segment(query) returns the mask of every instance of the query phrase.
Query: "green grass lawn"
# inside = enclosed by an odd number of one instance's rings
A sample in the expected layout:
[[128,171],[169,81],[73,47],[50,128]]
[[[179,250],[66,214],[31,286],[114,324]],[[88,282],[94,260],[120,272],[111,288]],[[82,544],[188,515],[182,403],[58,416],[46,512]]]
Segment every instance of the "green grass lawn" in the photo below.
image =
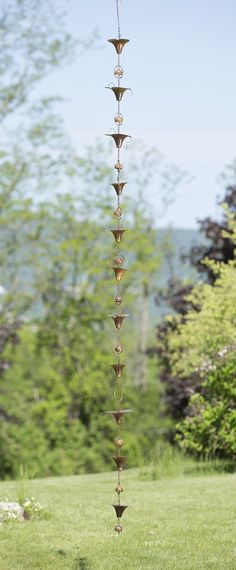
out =
[[[236,474],[219,474],[203,476],[182,476],[157,480],[141,480],[139,470],[126,470],[123,475],[126,492],[124,498],[131,507],[125,511],[122,519],[124,531],[119,537],[113,531],[116,521],[113,507],[109,506],[114,502],[113,488],[116,478],[115,473],[54,478],[30,481],[26,486],[26,491],[40,501],[48,514],[48,518],[22,523],[6,523],[0,527],[0,570],[64,569],[79,570],[147,570],[193,570],[236,570],[236,529],[235,525],[236,513],[235,496]],[[0,486],[0,496],[16,499],[19,489],[19,482],[2,482]]]

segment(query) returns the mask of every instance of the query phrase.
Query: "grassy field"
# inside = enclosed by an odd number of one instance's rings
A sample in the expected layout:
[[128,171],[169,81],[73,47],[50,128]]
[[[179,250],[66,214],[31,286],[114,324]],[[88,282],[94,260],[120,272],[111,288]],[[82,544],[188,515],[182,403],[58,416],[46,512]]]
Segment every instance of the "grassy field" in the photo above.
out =
[[[181,476],[157,480],[142,480],[139,470],[127,470],[123,476],[126,492],[125,496],[131,506],[122,517],[124,532],[118,537],[113,530],[115,523],[114,509],[109,505],[114,502],[113,485],[116,475],[112,473],[55,478],[31,481],[26,484],[27,493],[32,494],[41,502],[47,514],[44,519],[21,523],[6,523],[0,527],[0,570],[47,570],[51,569],[76,570],[194,570],[236,570],[236,503],[235,498],[236,474],[218,474],[202,476]],[[19,491],[19,482],[2,482],[0,486],[0,496],[16,499]]]

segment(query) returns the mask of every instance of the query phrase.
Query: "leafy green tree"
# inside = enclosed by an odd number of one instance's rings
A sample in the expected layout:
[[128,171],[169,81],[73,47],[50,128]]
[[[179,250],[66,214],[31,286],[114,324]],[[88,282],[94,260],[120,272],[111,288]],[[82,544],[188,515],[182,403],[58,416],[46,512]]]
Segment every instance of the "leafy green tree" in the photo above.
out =
[[20,108],[29,107],[29,96],[32,100],[32,93],[34,86],[54,68],[64,63],[72,55],[73,43],[72,38],[65,32],[62,8],[50,0],[46,3],[41,0],[3,0],[1,4],[1,65],[0,110],[1,120],[5,120],[11,114]]
[[[114,280],[109,259],[112,248],[111,236],[105,240],[103,219],[107,218],[106,205],[100,204],[100,210],[95,209],[92,196],[90,203],[85,192],[85,208],[82,191],[79,196],[60,195],[52,203],[42,203],[35,213],[31,228],[31,241],[35,245],[29,258],[33,274],[32,287],[40,309],[38,317],[22,328],[19,347],[12,349],[9,344],[4,355],[9,364],[9,369],[4,373],[0,390],[2,414],[8,419],[1,434],[2,440],[2,475],[15,476],[20,463],[26,464],[30,472],[43,475],[64,472],[69,473],[106,468],[108,456],[112,454],[112,436],[114,429],[109,418],[101,417],[101,412],[109,408],[113,396],[114,376],[111,368],[112,354],[115,338],[108,344],[107,340],[111,335],[112,322],[106,316],[112,308],[112,291]],[[126,377],[127,405],[134,407],[135,412],[126,434],[131,466],[137,464],[144,453],[148,455],[157,438],[160,393],[156,383],[149,381],[149,387],[141,398],[140,387],[134,388],[137,359],[138,336],[128,324],[124,329],[123,341],[128,353],[133,353]],[[146,210],[130,200],[129,226],[136,231],[131,239],[132,249],[131,262],[132,274],[124,286],[125,299],[132,314],[142,291],[142,284],[145,262],[149,255],[153,272],[159,257],[156,252],[155,232]],[[34,451],[29,443],[27,425],[35,435]],[[18,414],[7,416],[17,397]],[[142,413],[142,432],[137,431],[137,420]],[[153,363],[148,362],[149,374]],[[96,211],[100,212],[98,218],[94,220]],[[39,457],[44,457],[43,465]]]
[[[230,260],[234,259],[234,244],[231,238],[231,232],[228,223],[228,217],[224,212],[220,220],[215,220],[209,217],[206,218],[200,221],[200,232],[204,234],[207,239],[205,245],[196,245],[191,247],[190,251],[187,255],[191,263],[200,273],[204,273],[207,277],[207,281],[213,283],[215,278],[215,275],[210,266],[204,263],[205,258],[221,261],[226,263]],[[223,180],[226,185],[226,189],[224,197],[218,204],[226,204],[229,210],[234,214],[236,209],[236,162],[233,163],[222,177]]]
[[[235,458],[236,444],[235,428],[236,424],[235,358],[236,334],[235,330],[236,308],[236,267],[234,259],[226,264],[212,260],[207,262],[216,276],[214,285],[204,283],[194,287],[190,295],[189,299],[199,310],[193,309],[187,313],[184,323],[180,323],[177,327],[169,336],[171,352],[172,369],[176,375],[186,378],[192,375],[198,375],[201,379],[199,387],[193,392],[189,403],[188,414],[184,421],[178,425],[178,440],[182,446],[199,454],[223,457],[229,459]],[[233,213],[228,213],[228,220],[231,238],[236,245],[236,227]]]
[[1,311],[3,318],[10,314],[17,318],[30,304],[30,297],[21,288],[22,274],[29,272],[29,257],[32,251],[30,235],[34,214],[33,202],[41,194],[44,187],[56,186],[68,153],[62,140],[61,128],[52,110],[55,98],[36,100],[33,89],[41,79],[56,67],[63,64],[71,57],[74,46],[71,37],[65,32],[64,28],[61,8],[56,7],[54,2],[47,3],[24,0],[4,0],[1,4],[0,35],[1,65],[0,96],[0,112],[2,135],[0,150],[0,204],[1,212],[0,235],[2,244],[0,261],[1,267],[1,283],[8,292],[2,301]]
[[182,448],[194,453],[196,455],[209,458],[218,457],[228,460],[235,464],[236,452],[236,395],[235,384],[236,368],[235,347],[228,349],[227,356],[215,358],[215,362],[212,366],[212,370],[202,376],[201,391],[192,395],[189,406],[189,414],[177,427],[177,434],[176,439]]
[[168,287],[163,291],[159,292],[156,298],[158,304],[164,300],[172,311],[172,319],[165,319],[157,328],[157,349],[161,381],[164,386],[166,406],[166,410],[172,417],[175,422],[187,415],[190,398],[193,391],[197,391],[201,384],[201,377],[196,373],[183,378],[180,373],[174,374],[173,372],[171,352],[173,351],[169,341],[169,333],[175,329],[180,321],[184,323],[191,309],[198,311],[200,307],[198,300],[189,295],[197,278],[213,284],[217,276],[214,265],[204,262],[205,259],[214,260],[226,264],[236,256],[234,252],[235,246],[232,237],[232,228],[229,222],[230,218],[229,214],[235,217],[236,195],[236,188],[235,179],[236,166],[234,161],[231,166],[227,168],[221,178],[226,188],[223,199],[218,203],[226,204],[217,220],[207,217],[199,222],[201,232],[204,236],[202,243],[192,246],[189,251],[181,255],[182,259],[191,263],[192,267],[198,271],[196,277],[183,282],[174,275],[170,262],[170,276]]

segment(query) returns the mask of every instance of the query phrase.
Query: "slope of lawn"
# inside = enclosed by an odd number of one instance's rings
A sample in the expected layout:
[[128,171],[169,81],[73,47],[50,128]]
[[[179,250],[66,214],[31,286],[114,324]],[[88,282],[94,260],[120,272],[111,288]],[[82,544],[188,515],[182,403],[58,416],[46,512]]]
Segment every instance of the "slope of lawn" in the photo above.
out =
[[[0,528],[0,570],[47,570],[51,569],[76,570],[147,570],[209,570],[236,570],[236,529],[235,525],[236,513],[236,474],[217,474],[202,476],[182,476],[157,480],[141,480],[139,470],[127,470],[123,475],[126,492],[124,497],[132,507],[126,510],[122,518],[124,531],[118,538],[113,530],[115,523],[114,510],[110,505],[114,502],[113,485],[117,474],[111,473],[55,478],[25,482],[25,491],[41,502],[45,510],[45,518],[23,523],[5,523]],[[0,487],[0,496],[16,499],[19,492],[19,482],[1,482]]]

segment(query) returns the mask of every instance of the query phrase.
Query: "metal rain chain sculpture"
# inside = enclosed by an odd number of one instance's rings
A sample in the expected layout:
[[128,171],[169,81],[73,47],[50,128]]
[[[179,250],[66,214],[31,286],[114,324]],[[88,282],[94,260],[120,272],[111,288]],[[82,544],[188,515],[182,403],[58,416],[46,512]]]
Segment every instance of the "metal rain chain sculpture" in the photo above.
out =
[[114,300],[116,307],[114,314],[110,315],[113,320],[117,335],[116,342],[115,351],[117,358],[117,362],[112,365],[115,373],[115,384],[114,397],[118,406],[116,410],[104,412],[114,417],[117,428],[117,433],[114,441],[115,445],[115,453],[112,458],[117,468],[117,483],[115,489],[117,496],[117,502],[113,505],[117,519],[117,523],[114,530],[119,534],[123,531],[120,520],[127,506],[121,502],[121,495],[124,489],[121,480],[121,473],[127,461],[127,457],[122,454],[121,449],[123,445],[123,441],[121,435],[121,427],[125,414],[132,411],[129,409],[123,409],[120,407],[123,399],[122,380],[122,375],[125,365],[121,360],[121,355],[123,351],[123,347],[120,340],[120,332],[124,319],[129,316],[122,312],[121,305],[123,301],[121,293],[120,283],[127,270],[123,266],[125,260],[120,250],[122,238],[126,230],[120,227],[122,215],[121,202],[121,198],[124,187],[127,183],[120,180],[122,168],[122,164],[120,161],[120,151],[125,140],[129,135],[121,133],[120,129],[123,122],[123,117],[120,110],[121,101],[124,93],[129,89],[120,85],[121,78],[123,77],[123,69],[120,64],[120,56],[124,47],[130,40],[121,38],[119,12],[119,0],[116,0],[116,4],[118,28],[118,38],[107,40],[114,46],[117,56],[117,64],[114,69],[114,74],[117,80],[117,86],[109,84],[108,88],[114,93],[117,104],[117,112],[114,117],[118,132],[106,135],[114,140],[117,150],[117,160],[114,167],[117,173],[117,178],[116,182],[111,183],[117,195],[117,204],[114,213],[116,220],[116,227],[110,230],[114,237],[116,245],[116,253],[113,262],[113,270],[117,284],[117,288]]

